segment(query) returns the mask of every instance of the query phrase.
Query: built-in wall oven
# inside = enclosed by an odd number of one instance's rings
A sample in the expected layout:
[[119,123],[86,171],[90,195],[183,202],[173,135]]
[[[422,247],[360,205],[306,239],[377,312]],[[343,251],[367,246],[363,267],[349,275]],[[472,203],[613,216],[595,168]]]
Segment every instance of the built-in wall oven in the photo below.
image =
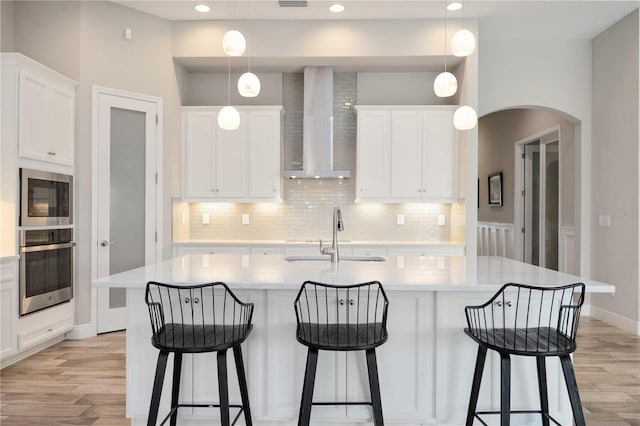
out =
[[44,308],[68,301],[73,297],[73,263],[74,253],[73,230],[69,228],[58,228],[54,229],[38,229],[20,230],[20,315],[24,315]]
[[20,173],[21,190],[20,195],[20,223],[21,227],[40,226],[60,226],[72,224],[73,182],[73,177],[69,175],[48,172],[36,170],[21,168]]

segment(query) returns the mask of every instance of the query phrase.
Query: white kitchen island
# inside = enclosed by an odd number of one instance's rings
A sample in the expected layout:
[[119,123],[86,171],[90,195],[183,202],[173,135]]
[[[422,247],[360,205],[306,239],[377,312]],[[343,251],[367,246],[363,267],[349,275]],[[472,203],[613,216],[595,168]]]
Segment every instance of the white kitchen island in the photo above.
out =
[[[281,255],[251,255],[191,254],[96,280],[92,286],[126,288],[128,312],[127,347],[127,415],[134,425],[144,425],[146,421],[158,351],[150,344],[151,330],[143,293],[147,281],[190,284],[217,281],[225,281],[241,300],[254,303],[254,330],[243,347],[253,420],[255,425],[294,425],[297,421],[307,349],[296,341],[293,302],[301,283],[306,280],[337,284],[348,284],[377,280],[382,282],[389,298],[388,341],[377,350],[381,392],[385,424],[420,425],[464,425],[477,347],[462,331],[466,325],[464,306],[482,304],[507,281],[548,286],[584,281],[588,293],[614,293],[614,286],[497,257],[387,256],[385,262],[341,262],[335,266],[327,261],[288,262]],[[366,365],[363,353],[320,352],[314,401],[363,401],[369,399]],[[191,356],[185,354],[180,395],[182,401],[197,403],[218,401],[215,353]],[[539,408],[535,359],[514,357],[512,361],[512,409]],[[312,424],[362,424],[370,419],[370,408],[354,406],[316,407],[312,411]],[[547,364],[551,414],[564,424],[570,424],[570,409],[559,363],[552,359]],[[487,358],[478,409],[499,409],[499,359],[491,354]],[[218,417],[218,409],[180,409],[180,425],[199,425]],[[229,365],[230,401],[240,401],[234,365]],[[160,414],[168,412],[171,371],[167,371]],[[514,424],[541,424],[537,417],[514,416]]]

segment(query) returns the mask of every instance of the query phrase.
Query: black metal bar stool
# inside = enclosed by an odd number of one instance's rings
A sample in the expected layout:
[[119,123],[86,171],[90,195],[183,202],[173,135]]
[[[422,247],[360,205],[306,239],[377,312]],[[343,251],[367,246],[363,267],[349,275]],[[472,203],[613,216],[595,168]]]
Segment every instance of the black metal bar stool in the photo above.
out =
[[[187,407],[220,407],[222,426],[234,425],[244,411],[245,422],[248,426],[252,424],[241,346],[252,329],[253,304],[241,302],[223,282],[187,286],[173,285],[154,282],[148,282],[146,288],[145,302],[148,306],[153,334],[151,344],[160,351],[158,358],[147,425],[151,426],[156,424],[167,361],[169,353],[174,353],[174,362],[171,403],[171,410],[163,420],[161,426],[171,417],[170,426],[176,426],[178,408]],[[182,361],[182,354],[187,353],[204,353],[217,351],[217,368],[218,372],[219,404],[178,404]],[[242,401],[242,405],[229,405],[226,355],[229,348],[233,350]],[[229,407],[241,409],[230,424]]]
[[[388,339],[386,324],[387,320],[388,300],[381,284],[377,281],[345,286],[338,286],[307,281],[302,286],[294,302],[297,324],[296,336],[298,341],[308,347],[308,352],[298,426],[309,426],[312,405],[368,405],[372,407],[375,426],[384,425],[379,386],[375,348],[383,344]],[[368,371],[371,402],[313,402],[313,395],[317,363],[319,350],[334,351],[365,351]]]
[[[559,356],[571,404],[574,419],[576,426],[584,426],[585,422],[570,354],[576,350],[576,336],[581,309],[584,300],[585,284],[579,283],[556,287],[540,287],[509,283],[504,285],[488,302],[480,306],[466,306],[465,311],[468,327],[463,331],[479,344],[471,394],[466,421],[466,426],[472,426],[475,417],[485,426],[486,424],[479,415],[492,414],[501,414],[501,426],[509,426],[511,413],[536,413],[541,415],[543,426],[549,426],[551,421],[557,425],[561,425],[549,413],[546,373],[546,357]],[[536,356],[538,384],[541,406],[540,410],[510,411],[510,355]],[[477,404],[487,349],[496,350],[501,356],[501,398],[500,411],[486,411],[476,412]]]

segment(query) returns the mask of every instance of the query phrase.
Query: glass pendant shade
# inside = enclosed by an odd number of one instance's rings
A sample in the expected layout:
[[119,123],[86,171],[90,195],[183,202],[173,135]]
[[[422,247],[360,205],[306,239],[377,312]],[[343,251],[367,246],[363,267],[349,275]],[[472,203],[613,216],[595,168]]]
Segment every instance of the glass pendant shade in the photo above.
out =
[[457,82],[456,78],[452,73],[446,72],[441,72],[436,78],[434,82],[434,90],[435,94],[439,97],[447,97],[451,96],[455,94],[457,90]]
[[462,57],[471,55],[474,52],[476,43],[475,37],[472,32],[466,29],[461,29],[455,33],[452,39],[451,44],[451,49],[453,54],[458,57]]
[[469,106],[464,105],[460,107],[455,111],[453,119],[455,128],[458,130],[469,130],[475,127],[477,123],[477,115],[474,109]]
[[230,30],[224,35],[222,45],[225,53],[230,56],[239,56],[243,55],[246,49],[246,42],[245,38],[242,33],[236,30]]
[[240,122],[240,115],[237,109],[232,106],[224,106],[220,111],[218,115],[218,124],[221,129],[228,130],[235,130],[239,128]]
[[256,97],[260,93],[261,85],[259,78],[255,74],[250,72],[246,72],[239,77],[237,85],[240,95],[244,97]]

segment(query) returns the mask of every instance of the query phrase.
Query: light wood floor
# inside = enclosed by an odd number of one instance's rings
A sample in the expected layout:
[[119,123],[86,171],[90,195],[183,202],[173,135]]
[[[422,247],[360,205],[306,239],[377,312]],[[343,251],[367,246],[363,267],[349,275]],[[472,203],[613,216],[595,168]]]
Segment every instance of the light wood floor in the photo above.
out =
[[[122,331],[79,341],[65,341],[1,371],[0,376],[0,422],[3,426],[18,425],[104,425],[116,426],[129,424],[125,417],[125,336]],[[574,358],[575,369],[588,426],[640,426],[640,338],[620,331],[597,320],[583,319],[580,326],[578,348]]]

